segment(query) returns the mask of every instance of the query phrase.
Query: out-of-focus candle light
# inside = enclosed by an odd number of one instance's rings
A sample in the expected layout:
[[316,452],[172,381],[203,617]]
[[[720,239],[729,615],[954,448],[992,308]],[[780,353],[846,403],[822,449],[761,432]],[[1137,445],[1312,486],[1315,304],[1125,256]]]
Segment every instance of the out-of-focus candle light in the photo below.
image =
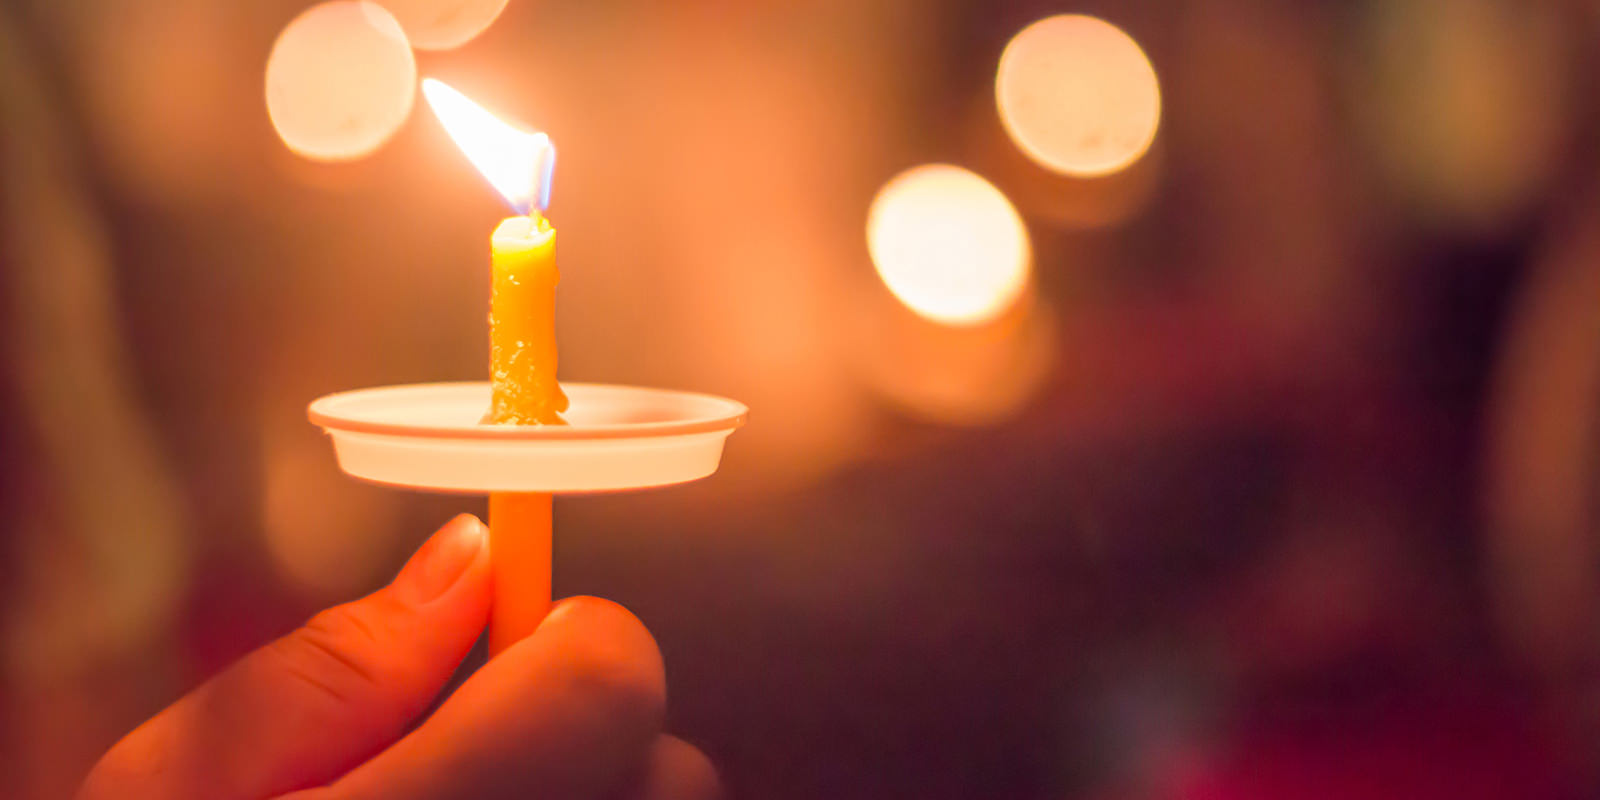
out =
[[400,23],[414,47],[426,50],[445,50],[461,46],[483,32],[500,15],[508,0],[382,0],[383,4]]
[[881,278],[898,299],[922,316],[946,324],[972,325],[993,319],[1011,306],[1026,287],[1031,259],[1027,233],[1022,220],[1008,199],[983,177],[959,167],[939,164],[918,166],[895,177],[878,193],[871,206],[867,229],[869,250]]
[[1359,89],[1352,106],[1386,179],[1427,221],[1490,230],[1513,223],[1545,194],[1541,191],[1556,175],[1574,129],[1568,61],[1572,41],[1563,13],[1542,3],[1508,4],[1485,0],[1399,0],[1368,6],[1356,73]]
[[1035,22],[1017,34],[1006,46],[1000,59],[996,82],[996,99],[1001,120],[1016,145],[1033,160],[1051,171],[1078,176],[1102,175],[1123,169],[1143,156],[1156,136],[1160,115],[1160,91],[1155,70],[1138,44],[1122,30],[1098,18],[1081,15],[1058,15]]
[[1143,156],[1123,170],[1099,176],[1076,176],[1042,169],[1016,146],[988,106],[966,115],[965,132],[960,142],[975,169],[997,184],[1027,220],[1054,228],[1104,229],[1122,226],[1148,208],[1162,182],[1165,155],[1159,138]]
[[266,66],[265,89],[269,116],[280,137],[291,150],[312,159],[333,161],[355,159],[373,152],[397,131],[413,107],[417,76],[415,59],[401,26],[390,13],[378,5],[358,0],[336,0],[311,7],[289,23],[275,41]]

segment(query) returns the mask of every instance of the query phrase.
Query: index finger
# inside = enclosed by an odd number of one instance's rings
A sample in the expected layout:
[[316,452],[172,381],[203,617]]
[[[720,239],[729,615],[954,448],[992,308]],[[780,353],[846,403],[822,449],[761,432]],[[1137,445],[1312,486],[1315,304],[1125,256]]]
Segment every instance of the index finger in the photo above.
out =
[[443,688],[485,626],[490,602],[489,560],[482,523],[464,514],[434,533],[389,586],[362,599],[321,612],[305,626],[243,658],[123,738],[95,766],[79,791],[79,800],[192,797],[220,800],[263,797],[332,780],[398,739]]

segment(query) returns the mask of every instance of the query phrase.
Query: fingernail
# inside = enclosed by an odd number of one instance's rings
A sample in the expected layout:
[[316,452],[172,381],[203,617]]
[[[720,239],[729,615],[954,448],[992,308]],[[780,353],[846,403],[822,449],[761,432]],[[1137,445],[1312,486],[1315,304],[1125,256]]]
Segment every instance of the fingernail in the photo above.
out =
[[392,585],[406,599],[415,604],[427,603],[441,596],[460,579],[482,548],[485,540],[485,527],[477,518],[469,514],[463,514],[453,519],[434,534],[410,559]]

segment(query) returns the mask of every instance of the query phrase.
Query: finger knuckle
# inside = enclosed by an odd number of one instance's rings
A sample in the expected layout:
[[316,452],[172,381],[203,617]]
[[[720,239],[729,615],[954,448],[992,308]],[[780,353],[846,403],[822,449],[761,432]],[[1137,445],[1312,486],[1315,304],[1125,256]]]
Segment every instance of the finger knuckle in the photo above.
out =
[[379,663],[368,656],[377,645],[377,634],[372,624],[351,607],[339,606],[319,613],[301,628],[269,645],[268,649],[276,655],[279,665],[293,676],[339,701],[349,701],[378,693],[387,680]]

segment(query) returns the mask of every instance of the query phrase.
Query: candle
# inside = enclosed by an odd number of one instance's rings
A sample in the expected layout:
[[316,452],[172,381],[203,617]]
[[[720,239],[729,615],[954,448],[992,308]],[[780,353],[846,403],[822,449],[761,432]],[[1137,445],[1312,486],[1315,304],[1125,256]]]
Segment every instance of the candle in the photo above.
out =
[[[505,124],[448,86],[430,79],[423,82],[423,92],[450,135],[491,183],[521,215],[502,220],[491,238],[490,371],[492,391],[486,422],[500,424],[560,424],[568,402],[556,379],[557,350],[554,332],[554,291],[560,277],[555,264],[555,230],[541,213],[547,206],[555,153],[546,134],[524,132]],[[489,518],[493,592],[488,648],[492,656],[535,631],[550,607],[552,496],[545,493],[501,493],[490,495]]]
[[492,266],[490,340],[492,395],[488,422],[516,424],[563,424],[560,413],[567,409],[567,400],[556,380],[557,349],[554,334],[554,291],[560,277],[555,262],[555,230],[539,211],[533,209],[528,216],[511,217],[501,222],[492,238]]
[[[554,259],[555,231],[537,210],[528,216],[506,218],[492,236],[492,283],[490,325],[492,393],[488,422],[516,424],[565,424],[560,415],[568,403],[556,380],[557,351],[553,325],[554,291],[559,278]],[[488,648],[492,656],[534,631],[549,609],[550,599],[553,497],[544,493],[492,493],[488,504],[493,592]]]

